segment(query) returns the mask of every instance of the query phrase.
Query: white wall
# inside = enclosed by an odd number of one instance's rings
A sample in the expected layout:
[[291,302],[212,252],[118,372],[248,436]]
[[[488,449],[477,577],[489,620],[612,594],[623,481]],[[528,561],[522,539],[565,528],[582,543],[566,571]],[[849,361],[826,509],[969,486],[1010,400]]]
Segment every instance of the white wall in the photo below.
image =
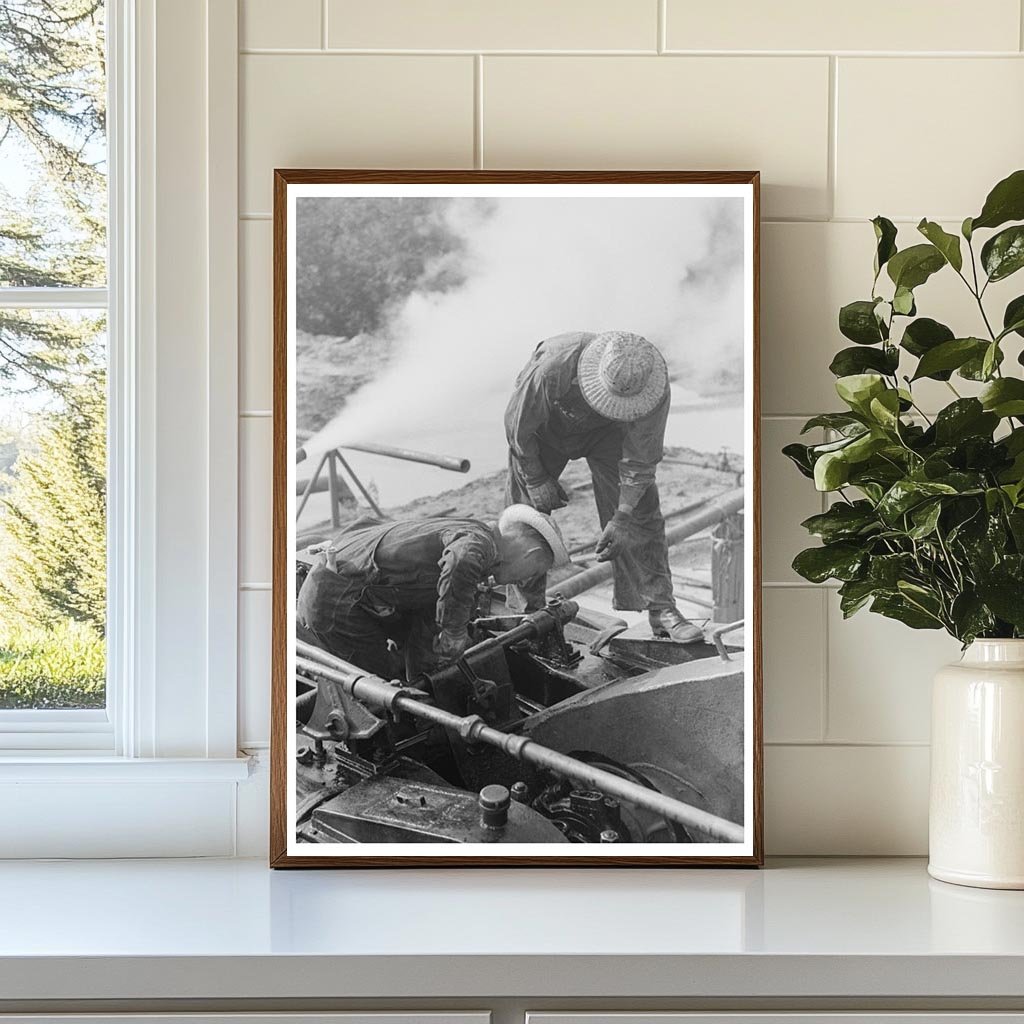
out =
[[[821,508],[820,498],[777,454],[808,415],[834,406],[827,364],[841,342],[834,327],[838,306],[868,293],[873,237],[867,219],[881,211],[910,233],[920,216],[952,221],[977,212],[989,185],[1024,162],[1024,84],[1020,1],[865,0],[850,6],[801,0],[424,0],[241,0],[241,566],[241,735],[244,747],[263,748],[268,735],[271,428],[271,170],[276,166],[761,169],[763,186],[763,367],[766,827],[768,853],[925,853],[929,679],[937,666],[957,656],[957,644],[940,634],[915,632],[874,616],[842,622],[833,592],[803,584],[788,566],[804,540],[798,521]],[[944,274],[919,290],[921,311],[973,326],[968,307]],[[259,779],[241,795],[242,851],[263,852]]]

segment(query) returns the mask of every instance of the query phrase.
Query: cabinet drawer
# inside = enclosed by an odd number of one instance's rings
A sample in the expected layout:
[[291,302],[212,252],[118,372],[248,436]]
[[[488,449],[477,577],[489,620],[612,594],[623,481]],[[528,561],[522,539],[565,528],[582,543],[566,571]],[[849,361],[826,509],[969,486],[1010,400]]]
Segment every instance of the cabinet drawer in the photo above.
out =
[[838,1012],[720,1013],[649,1012],[641,1013],[617,1012],[598,1013],[588,1012],[527,1012],[527,1024],[1024,1024],[1024,1014],[995,1012],[978,1013],[959,1011],[918,1013],[860,1012]]
[[59,1014],[7,1015],[0,1013],[0,1024],[490,1024],[490,1012],[441,1011],[419,1012],[388,1012],[354,1011],[327,1013],[218,1013],[214,1012],[192,1013],[124,1014],[111,1013],[99,1014]]

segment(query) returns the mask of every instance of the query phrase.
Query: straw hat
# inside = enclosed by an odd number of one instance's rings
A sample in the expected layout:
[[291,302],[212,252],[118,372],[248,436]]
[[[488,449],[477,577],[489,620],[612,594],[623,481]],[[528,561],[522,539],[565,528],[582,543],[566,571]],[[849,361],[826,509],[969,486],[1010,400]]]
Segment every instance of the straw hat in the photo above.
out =
[[601,415],[617,421],[632,421],[648,415],[664,398],[669,384],[665,359],[655,346],[641,336],[626,332],[613,331],[599,334],[589,343],[580,355],[577,374],[580,388],[588,404]]
[[552,518],[525,504],[514,504],[505,508],[500,515],[498,522],[499,533],[503,531],[506,527],[515,523],[521,523],[530,527],[539,534],[551,550],[554,558],[553,568],[569,562],[569,554],[560,530]]

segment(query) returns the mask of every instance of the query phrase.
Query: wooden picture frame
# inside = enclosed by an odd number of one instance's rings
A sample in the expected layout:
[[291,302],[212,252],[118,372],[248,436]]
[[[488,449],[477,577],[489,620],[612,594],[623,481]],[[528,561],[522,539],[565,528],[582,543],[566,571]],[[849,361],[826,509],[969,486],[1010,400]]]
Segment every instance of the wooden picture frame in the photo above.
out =
[[[759,312],[759,173],[752,171],[694,172],[483,171],[421,170],[417,171],[284,169],[275,171],[273,224],[274,240],[273,315],[274,349],[273,443],[273,582],[270,865],[283,868],[317,867],[479,866],[566,866],[587,867],[632,866],[760,866],[763,862],[763,751],[762,726],[761,615],[760,589],[761,583],[760,432],[758,316]],[[615,835],[619,841],[603,839],[595,845],[594,839],[562,845],[535,840],[530,849],[524,851],[520,842],[513,853],[499,841],[485,845],[473,840],[461,855],[459,845],[421,842],[397,841],[385,845],[376,841],[361,846],[344,830],[342,840],[333,832],[325,833],[324,801],[317,805],[318,810],[300,821],[297,758],[312,758],[310,764],[319,772],[335,771],[338,780],[349,767],[329,764],[328,748],[342,760],[350,749],[366,752],[366,748],[342,742],[333,745],[323,740],[323,729],[314,729],[308,720],[303,727],[319,734],[308,750],[296,734],[297,686],[303,686],[302,712],[326,699],[320,692],[330,686],[344,691],[340,677],[326,680],[307,665],[322,663],[296,654],[296,565],[297,551],[295,517],[300,498],[296,482],[296,462],[299,446],[296,436],[296,329],[296,261],[302,257],[298,251],[295,204],[308,198],[335,198],[343,202],[366,197],[397,199],[396,191],[406,198],[437,196],[447,202],[473,196],[498,205],[510,196],[521,199],[627,199],[643,202],[647,197],[682,203],[718,197],[736,198],[740,205],[727,208],[742,220],[740,255],[736,281],[741,281],[744,306],[742,317],[743,348],[737,364],[742,366],[741,405],[743,448],[738,464],[728,462],[733,456],[722,455],[721,465],[688,463],[686,472],[735,473],[735,486],[742,487],[745,497],[741,510],[731,512],[734,524],[739,521],[743,587],[740,599],[743,611],[742,652],[729,647],[726,634],[712,638],[717,646],[715,665],[731,658],[733,668],[720,668],[735,694],[735,675],[739,673],[741,697],[730,697],[728,716],[730,742],[739,742],[742,752],[742,800],[741,842],[701,842],[694,838],[706,835],[691,828],[692,835],[668,817],[648,825],[644,806],[638,808],[627,801],[615,807],[625,836],[664,837],[666,824],[675,842],[625,842],[615,829],[603,829],[600,836]],[[603,771],[620,772],[627,781],[651,790],[674,789],[676,802],[680,791],[670,777],[672,773],[653,764],[648,775],[632,767],[625,768],[609,755],[609,759],[591,762]],[[339,447],[325,449],[336,452],[339,461],[325,453],[319,465],[330,473],[328,491],[332,523],[336,523],[341,501],[336,491],[340,469],[352,469]],[[572,817],[567,811],[561,820],[555,812],[550,821],[568,836],[591,835],[587,830],[597,826],[589,819],[573,833]],[[350,489],[361,503],[375,503],[372,491],[354,471]],[[431,734],[413,729],[413,738],[420,746],[409,747],[416,753],[436,740],[437,729]],[[351,719],[334,719],[331,723],[332,737],[354,728]],[[514,681],[512,700],[530,707],[540,706],[539,717],[551,711],[547,705],[533,705],[515,691]],[[316,476],[304,487],[306,500],[322,485]],[[396,800],[426,800],[411,789],[404,795],[397,789]],[[389,715],[379,706],[375,709],[387,723],[389,737],[396,736]],[[534,797],[530,788],[528,814],[541,817],[534,808],[543,795]],[[307,842],[310,835],[319,838],[328,834],[335,839],[320,846]],[[557,775],[542,775],[543,780],[555,779],[550,792],[562,794]],[[709,777],[726,777],[722,767],[704,768]],[[694,853],[687,854],[688,843],[679,840],[681,834],[693,839]],[[511,828],[519,822],[517,804],[513,800]],[[524,339],[526,353],[543,335]],[[463,757],[465,752],[452,741],[452,757]],[[513,619],[504,618],[493,629],[505,629]],[[416,437],[409,437],[408,447],[423,447]],[[700,664],[711,673],[711,657]],[[353,677],[370,675],[360,666]],[[304,843],[296,832],[300,827],[306,829]],[[709,300],[709,311],[724,309]],[[470,821],[467,834],[479,835]],[[598,625],[605,620],[596,612],[592,613]],[[531,664],[549,665],[548,661],[534,659]],[[492,617],[481,622],[498,623],[500,618]],[[689,665],[696,666],[701,659],[694,656]],[[573,802],[571,795],[556,806]],[[597,657],[611,657],[598,648]],[[329,670],[333,664],[329,659],[322,659]],[[615,842],[616,850],[608,850],[608,842]],[[394,746],[386,757],[396,758]],[[631,808],[632,817],[621,818]],[[296,680],[297,671],[303,677],[299,684]],[[713,798],[703,797],[708,807]],[[690,785],[687,777],[677,781]],[[501,409],[495,406],[495,414],[500,417]],[[322,562],[328,554],[316,555]],[[658,785],[651,781],[656,777],[662,780]],[[341,792],[338,782],[332,792]],[[626,689],[628,684],[612,680]],[[742,713],[736,710],[741,699]],[[741,738],[734,739],[737,727]],[[701,657],[709,653],[701,647]],[[663,676],[673,670],[660,670]],[[594,515],[594,530],[599,529]],[[375,817],[374,828],[381,826]],[[734,789],[736,780],[729,776]]]

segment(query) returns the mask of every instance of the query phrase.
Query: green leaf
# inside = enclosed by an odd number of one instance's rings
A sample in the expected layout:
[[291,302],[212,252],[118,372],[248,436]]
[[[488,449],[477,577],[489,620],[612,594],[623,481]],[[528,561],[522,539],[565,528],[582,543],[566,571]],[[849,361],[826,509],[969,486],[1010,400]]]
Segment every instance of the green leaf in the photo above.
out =
[[903,286],[899,286],[895,291],[892,303],[892,308],[895,313],[904,316],[913,316],[916,312],[916,308],[913,291]]
[[995,626],[994,616],[977,594],[966,591],[957,595],[952,604],[950,615],[956,630],[957,638],[967,644],[978,637],[991,632]]
[[1024,267],[1024,225],[1016,225],[1006,229],[988,240],[982,248],[981,262],[990,281],[1002,280]]
[[870,502],[861,500],[852,503],[836,502],[825,512],[808,518],[801,525],[811,534],[819,537],[827,544],[856,537],[879,529],[880,525]]
[[[919,358],[932,349],[945,342],[954,339],[955,335],[948,327],[932,319],[925,317],[921,317],[908,324],[904,331],[900,344],[906,351]],[[947,377],[939,379],[948,379],[951,373]]]
[[908,532],[909,536],[915,540],[922,540],[931,535],[935,530],[942,511],[941,501],[936,500],[927,502],[914,509],[910,516],[913,526]]
[[875,277],[880,273],[881,269],[897,251],[895,241],[897,234],[897,228],[892,222],[880,215],[872,219],[872,223],[876,238],[876,249],[874,265]]
[[815,428],[823,428],[837,430],[842,432],[856,426],[864,426],[861,419],[849,413],[828,413],[815,416],[805,422],[801,430],[801,435]]
[[793,462],[801,473],[806,477],[813,479],[814,474],[813,461],[810,456],[810,450],[809,446],[797,443],[792,443],[785,446],[782,450],[782,454]]
[[998,425],[999,417],[991,413],[987,413],[979,400],[975,398],[963,398],[952,402],[938,413],[934,420],[935,438],[940,445],[955,444],[967,438],[975,436],[990,436]]
[[850,464],[844,457],[841,451],[827,453],[818,458],[814,464],[813,476],[816,489],[824,492],[836,490],[841,487],[849,478]]
[[1012,578],[1008,573],[999,572],[978,581],[977,594],[998,618],[1010,623],[1019,629],[1024,629],[1024,589],[1020,580]]
[[985,358],[989,356],[990,345],[986,345],[985,351],[970,358],[963,363],[956,372],[963,379],[983,382],[991,379],[994,368],[999,366],[1003,361],[1004,353],[997,345],[991,354],[993,370],[985,372]]
[[984,354],[981,371],[983,379],[987,380],[991,378],[995,368],[1001,362],[1000,358],[1001,352],[997,341],[993,341],[987,347]]
[[897,252],[888,262],[887,271],[890,278],[896,286],[912,290],[925,282],[933,274],[942,268],[947,263],[944,257],[932,244],[919,244]]
[[840,596],[840,606],[844,619],[853,615],[865,605],[867,601],[878,593],[877,585],[873,582],[868,580],[854,580],[843,583],[838,592]]
[[994,228],[1008,221],[1024,219],[1024,170],[1017,170],[994,186],[986,198],[981,213],[970,221],[970,232],[979,228]]
[[887,339],[887,332],[875,315],[876,300],[859,300],[843,306],[840,310],[838,321],[839,329],[843,336],[858,344],[865,345],[876,344]]
[[1024,336],[1024,294],[1010,301],[1007,306],[1004,312],[1003,320],[1004,334],[1013,331],[1019,335]]
[[882,393],[886,388],[883,378],[876,374],[867,373],[865,374],[856,374],[840,378],[835,383],[836,390],[840,398],[848,404],[856,411],[864,415],[869,407],[871,399]]
[[917,481],[909,479],[902,479],[893,484],[878,503],[877,512],[888,525],[897,525],[900,517],[915,507],[932,498],[944,495],[957,493],[957,488],[948,484],[931,481]]
[[857,577],[865,561],[866,556],[858,544],[845,542],[802,550],[793,560],[792,567],[802,577],[816,583],[820,583],[830,578],[841,580],[851,580]]
[[938,223],[922,219],[918,226],[918,231],[928,239],[942,255],[946,261],[958,271],[962,270],[962,257],[959,237],[946,232]]
[[897,371],[899,363],[899,350],[894,346],[885,345],[883,349],[862,347],[851,347],[840,350],[833,359],[829,367],[830,371],[837,377],[859,374],[869,370],[875,370],[890,376]]
[[869,407],[870,412],[874,420],[884,428],[888,430],[894,430],[898,427],[900,406],[900,396],[897,390],[891,389],[884,392],[871,400]]
[[[888,441],[882,434],[864,433],[855,439],[842,450],[844,460],[851,466],[868,459],[876,452],[887,445]],[[896,395],[892,390],[886,393]],[[877,400],[873,400],[873,406]]]
[[913,562],[913,557],[907,553],[894,553],[873,556],[869,565],[868,578],[880,590],[886,590],[895,591],[900,580],[909,570]]
[[944,628],[941,620],[915,606],[902,596],[896,595],[879,595],[872,603],[871,610],[886,617],[897,620],[912,628],[919,629],[935,629]]
[[972,357],[983,357],[988,344],[983,340],[975,338],[956,338],[939,344],[924,353],[921,357],[912,379],[930,378],[941,379],[942,372],[955,370]]
[[961,232],[964,238],[969,241],[971,240],[973,232],[972,226],[973,218],[968,217],[963,220],[961,227]]
[[984,408],[1001,418],[1024,415],[1024,381],[1018,378],[1006,377],[991,382],[982,392],[979,397]]

